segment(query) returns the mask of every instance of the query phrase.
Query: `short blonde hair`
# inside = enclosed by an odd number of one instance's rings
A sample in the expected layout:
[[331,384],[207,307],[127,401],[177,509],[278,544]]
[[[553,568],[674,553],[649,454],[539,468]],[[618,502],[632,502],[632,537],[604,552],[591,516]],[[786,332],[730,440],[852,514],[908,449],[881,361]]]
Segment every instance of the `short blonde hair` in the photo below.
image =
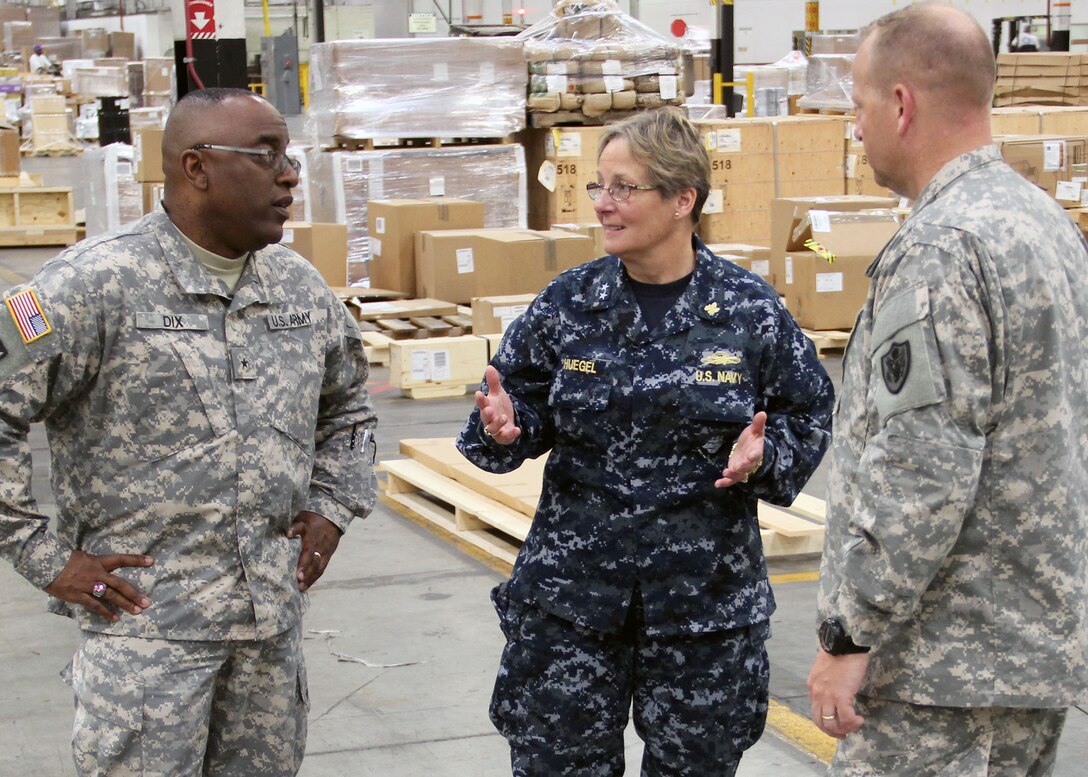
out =
[[691,214],[692,223],[697,224],[710,190],[710,164],[709,157],[697,131],[680,110],[673,108],[662,108],[638,113],[619,123],[607,126],[600,139],[597,153],[598,159],[608,144],[617,139],[626,139],[631,154],[647,168],[649,176],[648,184],[656,186],[664,197],[675,196],[685,189],[692,188],[696,190],[696,202]]

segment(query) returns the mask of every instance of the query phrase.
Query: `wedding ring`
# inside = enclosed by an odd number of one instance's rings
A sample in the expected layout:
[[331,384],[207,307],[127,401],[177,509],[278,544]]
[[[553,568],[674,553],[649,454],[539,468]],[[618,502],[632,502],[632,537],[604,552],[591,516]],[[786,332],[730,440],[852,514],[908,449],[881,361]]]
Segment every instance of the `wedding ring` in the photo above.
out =
[[826,721],[830,721],[836,719],[837,716],[833,714],[834,715],[821,715],[821,718]]

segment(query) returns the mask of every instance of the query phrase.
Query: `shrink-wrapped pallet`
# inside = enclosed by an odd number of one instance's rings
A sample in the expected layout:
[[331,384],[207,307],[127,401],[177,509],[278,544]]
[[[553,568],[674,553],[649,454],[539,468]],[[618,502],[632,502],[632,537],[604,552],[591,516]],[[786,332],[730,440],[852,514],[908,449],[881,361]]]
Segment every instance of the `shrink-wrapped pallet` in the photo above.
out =
[[348,224],[348,280],[353,284],[368,278],[367,264],[372,254],[368,232],[368,201],[380,199],[416,199],[442,196],[484,202],[484,227],[527,227],[527,186],[524,148],[518,144],[501,144],[418,149],[408,148],[368,151],[313,152],[308,153],[309,205],[313,221]]
[[620,10],[615,0],[560,0],[549,16],[517,36],[524,43],[530,78],[528,107],[531,113],[577,112],[587,119],[603,121],[616,112],[684,103],[685,91],[681,77],[683,52],[680,46],[660,35]]
[[337,144],[339,139],[446,137],[501,138],[525,128],[526,75],[520,42],[510,38],[423,38],[415,39],[346,40],[314,45],[311,51],[310,76],[310,130],[314,145],[327,147]]
[[93,237],[140,218],[143,214],[143,200],[142,185],[135,180],[132,147],[127,144],[116,143],[101,147],[87,147],[82,155],[84,195],[87,237]]
[[798,106],[803,109],[848,112],[853,111],[853,81],[852,70],[855,54],[822,54],[809,56],[805,94],[798,100]]

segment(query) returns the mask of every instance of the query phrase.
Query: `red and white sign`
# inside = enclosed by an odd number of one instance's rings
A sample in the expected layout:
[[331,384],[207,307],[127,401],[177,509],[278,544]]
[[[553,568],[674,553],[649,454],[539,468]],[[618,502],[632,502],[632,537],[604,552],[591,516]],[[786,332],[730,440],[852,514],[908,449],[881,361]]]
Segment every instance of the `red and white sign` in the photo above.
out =
[[213,0],[187,0],[186,7],[186,15],[189,34],[192,39],[217,39],[217,31],[215,19],[215,9]]

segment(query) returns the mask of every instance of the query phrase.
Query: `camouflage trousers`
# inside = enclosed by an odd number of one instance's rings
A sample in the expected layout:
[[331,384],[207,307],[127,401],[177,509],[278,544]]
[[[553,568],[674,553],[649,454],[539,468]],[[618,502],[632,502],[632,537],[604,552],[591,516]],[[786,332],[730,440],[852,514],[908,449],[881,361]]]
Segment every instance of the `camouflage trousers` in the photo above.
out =
[[86,777],[291,777],[300,769],[306,743],[308,698],[299,626],[271,639],[248,642],[198,642],[150,639],[85,632],[68,672],[77,699],[72,745],[78,775]]
[[970,708],[931,707],[858,695],[856,702],[857,711],[866,719],[860,732],[849,736],[840,744],[828,770],[829,777],[1043,777],[1052,774],[1057,747],[1066,716],[1066,709]]
[[645,743],[641,774],[645,777],[733,777],[743,752],[755,743],[763,731],[768,709],[768,661],[764,643],[769,635],[768,623],[729,631],[696,635],[648,636],[645,632],[641,599],[636,593],[623,631],[611,634],[594,632],[547,613],[534,606],[508,599],[501,585],[492,593],[506,641],[490,708],[491,720],[510,744],[513,777],[620,777],[625,773],[623,732],[633,707],[636,731]]

